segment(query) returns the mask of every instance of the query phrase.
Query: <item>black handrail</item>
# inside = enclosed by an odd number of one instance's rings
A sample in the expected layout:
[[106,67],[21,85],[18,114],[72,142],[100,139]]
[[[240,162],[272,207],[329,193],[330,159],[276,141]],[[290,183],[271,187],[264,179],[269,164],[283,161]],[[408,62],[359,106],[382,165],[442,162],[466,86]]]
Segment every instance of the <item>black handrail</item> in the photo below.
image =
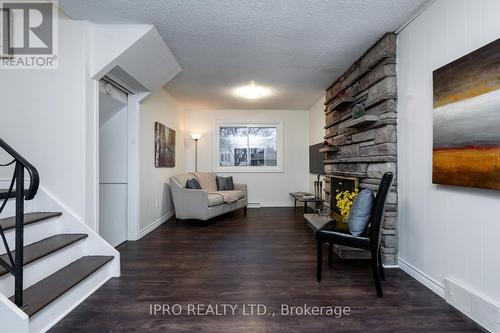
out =
[[[39,185],[39,174],[35,167],[18,153],[0,138],[0,147],[4,149],[14,160],[5,164],[1,164],[0,166],[8,166],[15,163],[15,170],[10,185],[3,202],[0,206],[0,214],[6,204],[8,199],[12,197],[14,183],[16,188],[15,193],[16,206],[15,223],[15,258],[12,258],[12,253],[6,240],[2,226],[0,224],[0,235],[8,255],[9,263],[0,258],[0,265],[15,277],[15,293],[14,297],[15,303],[18,307],[23,307],[23,276],[24,254],[24,200],[30,200],[34,198],[37,192]],[[27,170],[30,177],[30,184],[27,191],[24,190],[24,171]]]
[[0,137],[0,147],[4,149],[4,150],[27,170],[31,180],[30,185],[26,193],[25,198],[26,200],[30,200],[34,198],[38,190],[39,186],[39,174],[36,168],[17,152],[4,141]]

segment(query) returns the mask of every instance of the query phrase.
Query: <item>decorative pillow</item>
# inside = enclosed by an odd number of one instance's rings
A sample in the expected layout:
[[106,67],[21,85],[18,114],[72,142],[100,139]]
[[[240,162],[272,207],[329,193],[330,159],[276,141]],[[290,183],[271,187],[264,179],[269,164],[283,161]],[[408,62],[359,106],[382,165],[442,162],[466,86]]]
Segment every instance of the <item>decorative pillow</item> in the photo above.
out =
[[233,176],[227,177],[223,177],[217,176],[216,178],[217,186],[217,190],[220,191],[234,190]]
[[374,201],[374,194],[372,190],[364,189],[359,192],[354,201],[351,207],[347,222],[351,233],[354,236],[360,236],[365,230],[369,222],[371,215],[372,208]]
[[186,186],[184,186],[188,189],[201,189],[201,186],[197,179],[193,178],[186,181]]

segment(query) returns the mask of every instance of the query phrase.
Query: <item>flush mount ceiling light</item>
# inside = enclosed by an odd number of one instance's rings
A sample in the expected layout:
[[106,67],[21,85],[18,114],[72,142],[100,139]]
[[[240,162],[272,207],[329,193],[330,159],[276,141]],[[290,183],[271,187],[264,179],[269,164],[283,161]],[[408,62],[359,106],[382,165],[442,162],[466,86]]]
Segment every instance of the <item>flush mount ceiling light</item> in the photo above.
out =
[[235,88],[233,91],[236,96],[242,97],[248,99],[257,99],[265,97],[271,94],[271,89],[261,86],[256,86],[255,81],[251,81],[249,85]]

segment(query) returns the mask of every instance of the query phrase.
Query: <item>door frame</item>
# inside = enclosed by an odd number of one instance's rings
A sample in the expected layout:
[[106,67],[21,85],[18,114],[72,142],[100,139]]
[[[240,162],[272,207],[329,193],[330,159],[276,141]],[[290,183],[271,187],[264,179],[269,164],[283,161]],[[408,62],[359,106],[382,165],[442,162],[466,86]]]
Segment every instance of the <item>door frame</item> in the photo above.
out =
[[138,96],[135,94],[128,94],[128,101],[127,109],[128,115],[128,133],[127,137],[128,141],[128,174],[127,197],[127,240],[135,240],[139,239],[139,227],[140,187],[139,153],[140,141],[139,129],[140,123],[140,106]]

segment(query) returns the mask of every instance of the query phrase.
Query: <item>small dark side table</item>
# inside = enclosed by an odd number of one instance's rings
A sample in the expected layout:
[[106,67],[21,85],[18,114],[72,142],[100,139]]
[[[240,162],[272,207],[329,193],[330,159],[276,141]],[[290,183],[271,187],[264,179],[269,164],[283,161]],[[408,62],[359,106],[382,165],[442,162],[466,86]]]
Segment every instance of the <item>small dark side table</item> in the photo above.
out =
[[305,198],[303,197],[307,194],[303,192],[293,192],[288,194],[293,198],[294,198],[294,207],[297,207],[297,201],[299,202],[303,202],[304,204],[304,213],[307,213],[308,205],[309,201],[310,202],[316,203],[315,204],[316,209],[320,208],[321,209],[323,208],[323,204],[324,200],[320,198],[316,197],[310,198]]

